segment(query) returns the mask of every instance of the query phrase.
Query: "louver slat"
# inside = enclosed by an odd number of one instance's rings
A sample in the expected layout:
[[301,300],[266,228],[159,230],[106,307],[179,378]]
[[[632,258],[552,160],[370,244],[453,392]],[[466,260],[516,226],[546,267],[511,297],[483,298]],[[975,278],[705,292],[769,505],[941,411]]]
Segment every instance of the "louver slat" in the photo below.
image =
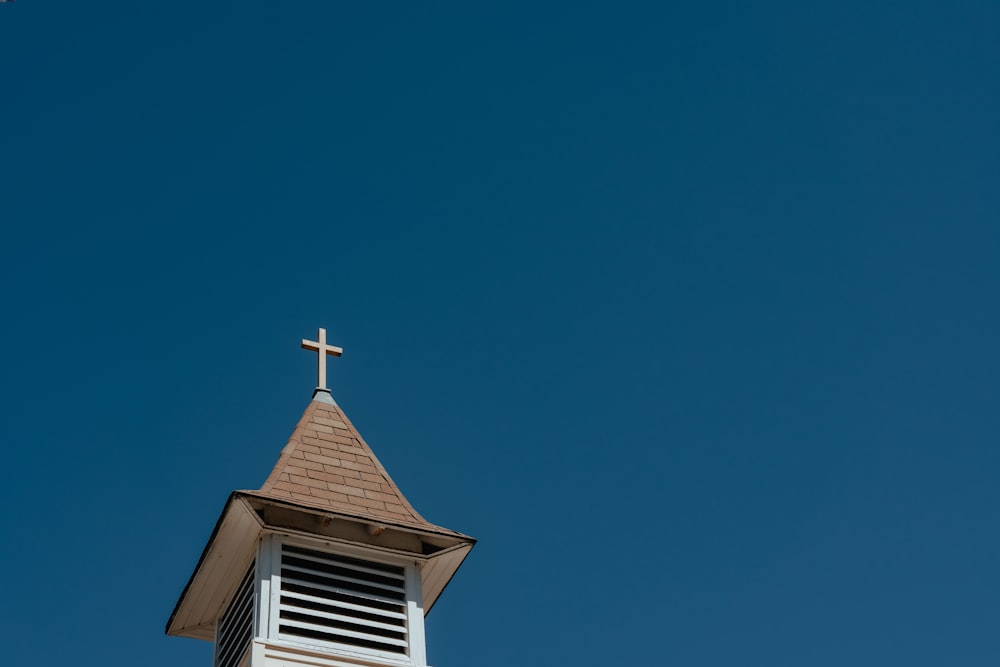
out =
[[[350,614],[352,610],[345,610],[343,614],[319,610],[310,605],[308,614],[299,612],[298,617],[311,619],[315,618],[317,622],[331,621],[335,624],[352,625],[358,625],[363,628],[372,628],[372,633],[387,636],[406,635],[407,629],[397,624],[387,623],[375,621],[368,618],[360,618],[344,614]],[[296,602],[283,596],[283,600],[292,604],[286,605],[286,610],[293,609]],[[379,633],[378,630],[382,630],[386,633]],[[363,620],[363,625],[358,624]]]
[[215,667],[237,667],[249,648],[253,634],[253,581],[254,565],[251,565],[240,584],[234,597],[220,621],[217,637],[215,663]]
[[408,653],[406,605],[405,570],[401,567],[337,556],[282,544],[281,567],[281,593],[279,607],[279,634],[288,638],[304,638],[400,654]]
[[[405,579],[400,568],[393,566],[383,566],[379,564],[344,558],[339,563],[347,564],[354,570],[388,578],[394,579],[401,587]],[[285,546],[288,556],[300,560],[307,560],[322,565],[335,565],[326,554],[317,555],[304,549]]]
[[375,601],[391,606],[400,604],[405,601],[405,593],[390,591],[366,586],[361,582],[343,579],[337,579],[313,573],[283,568],[281,572],[282,577],[287,579],[290,583],[296,584],[302,587],[342,594],[363,599]]
[[373,588],[388,592],[401,594],[405,596],[405,591],[401,585],[395,586],[347,575],[346,573],[340,573],[318,572],[315,568],[303,567],[294,563],[287,564],[283,562],[283,571],[324,575],[346,584],[356,584],[365,588]]
[[[373,643],[381,643],[394,645],[400,647],[402,651],[407,645],[406,641],[388,637],[382,637],[361,632],[357,632],[341,628],[337,628],[337,632],[342,638],[354,638],[367,640]],[[332,630],[328,626],[299,621],[288,620],[282,617],[282,627],[293,627],[311,630],[317,632],[324,633],[328,633]]]
[[368,606],[353,604],[349,602],[339,601],[334,602],[326,598],[315,597],[315,596],[285,590],[281,593],[283,598],[293,598],[301,601],[298,605],[307,606],[311,604],[320,605],[320,608],[327,606],[337,607],[368,614],[377,617],[382,617],[405,620],[405,614],[378,609]]

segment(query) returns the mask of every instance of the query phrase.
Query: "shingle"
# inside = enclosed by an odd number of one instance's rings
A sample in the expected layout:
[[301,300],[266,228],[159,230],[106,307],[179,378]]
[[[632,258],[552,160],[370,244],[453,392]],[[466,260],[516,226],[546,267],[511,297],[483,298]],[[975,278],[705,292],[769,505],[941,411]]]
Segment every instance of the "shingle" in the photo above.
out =
[[340,408],[321,401],[312,401],[305,411],[268,478],[256,494],[294,501],[303,505],[325,509],[364,519],[447,532],[452,532],[429,523],[410,505],[356,429]]

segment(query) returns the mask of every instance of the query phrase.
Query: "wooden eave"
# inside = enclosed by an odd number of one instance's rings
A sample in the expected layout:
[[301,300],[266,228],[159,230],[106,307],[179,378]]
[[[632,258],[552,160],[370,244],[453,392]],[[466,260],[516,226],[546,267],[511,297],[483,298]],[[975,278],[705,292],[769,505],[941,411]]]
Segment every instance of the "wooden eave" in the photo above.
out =
[[259,538],[266,533],[304,536],[334,544],[359,545],[420,561],[424,615],[428,613],[475,544],[474,538],[429,524],[415,526],[407,522],[373,521],[372,516],[347,514],[276,498],[258,491],[236,491],[231,494],[193,573],[184,589],[166,626],[166,634],[214,641],[216,621],[240,579],[253,559]]
[[229,497],[193,572],[182,593],[167,623],[166,634],[173,636],[183,636],[213,641],[215,637],[215,623],[232,590],[254,557],[257,541],[263,529],[263,524],[253,511],[233,493]]

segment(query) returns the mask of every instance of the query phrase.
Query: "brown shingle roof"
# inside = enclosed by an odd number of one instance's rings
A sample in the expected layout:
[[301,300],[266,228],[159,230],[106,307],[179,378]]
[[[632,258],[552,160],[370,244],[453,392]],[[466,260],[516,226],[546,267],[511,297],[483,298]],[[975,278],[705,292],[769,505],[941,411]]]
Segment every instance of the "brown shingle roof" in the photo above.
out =
[[458,535],[452,531],[430,524],[408,502],[359,433],[340,408],[319,392],[306,409],[271,473],[256,495],[268,497],[376,522]]

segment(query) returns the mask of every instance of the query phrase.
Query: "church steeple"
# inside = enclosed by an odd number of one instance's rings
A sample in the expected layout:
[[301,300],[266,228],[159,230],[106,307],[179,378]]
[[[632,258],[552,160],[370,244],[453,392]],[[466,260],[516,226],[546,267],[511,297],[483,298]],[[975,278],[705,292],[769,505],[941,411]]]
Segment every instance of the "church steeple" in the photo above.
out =
[[319,382],[313,397],[279,457],[276,466],[258,491],[233,491],[200,560],[167,625],[167,634],[211,640],[216,644],[215,667],[279,667],[290,663],[320,666],[373,665],[420,667],[426,665],[422,620],[474,545],[472,538],[427,522],[410,504],[326,388],[325,355],[343,352],[327,343],[322,328],[317,342],[303,340],[302,346],[319,352]]

